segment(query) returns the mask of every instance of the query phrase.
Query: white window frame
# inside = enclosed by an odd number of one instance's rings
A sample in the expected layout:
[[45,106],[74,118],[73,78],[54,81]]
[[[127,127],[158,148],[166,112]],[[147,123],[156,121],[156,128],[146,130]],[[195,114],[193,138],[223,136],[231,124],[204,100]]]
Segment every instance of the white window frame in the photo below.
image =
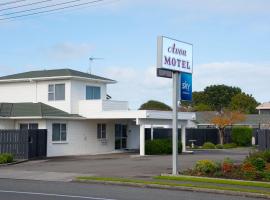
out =
[[100,140],[107,139],[107,125],[104,123],[98,123],[97,126],[97,139]]
[[[90,85],[86,85],[85,92],[85,99],[88,100],[100,100],[102,95],[101,94],[101,90],[102,90],[100,86]],[[99,90],[99,98],[87,98],[87,88],[89,87],[94,88],[98,88]],[[94,97],[94,92],[93,95]]]
[[[66,84],[64,83],[57,83],[53,84],[49,84],[48,87],[48,101],[63,101],[65,100],[66,88],[65,89]],[[57,100],[55,97],[56,97],[56,88],[55,90],[56,86],[57,85],[64,85],[64,99]],[[52,95],[53,93],[53,99],[51,99],[49,98],[51,93]],[[52,86],[52,91],[50,91],[50,86]]]
[[[52,123],[52,142],[55,143],[67,143],[67,124],[65,123]],[[60,130],[60,139],[58,140],[54,140],[53,135],[54,134],[53,131],[54,130],[53,127],[55,125],[59,125],[60,127],[59,132]],[[63,135],[62,137],[62,134],[65,133],[65,140],[62,139]],[[62,131],[62,126],[65,126],[65,132],[63,129]]]

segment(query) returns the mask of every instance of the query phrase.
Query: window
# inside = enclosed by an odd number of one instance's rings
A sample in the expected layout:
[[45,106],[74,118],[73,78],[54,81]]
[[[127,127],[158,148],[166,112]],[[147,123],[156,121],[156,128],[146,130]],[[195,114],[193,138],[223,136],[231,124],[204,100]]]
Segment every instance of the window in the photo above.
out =
[[65,100],[65,84],[49,84],[48,87],[48,99],[49,101],[60,100]]
[[97,138],[100,139],[106,139],[106,124],[97,124]]
[[67,132],[66,134],[66,124],[54,123],[52,126],[52,141],[58,142],[65,141],[66,141],[67,137],[66,139]]
[[92,86],[86,86],[86,100],[96,99],[100,99],[101,97],[101,91],[100,87]]
[[21,125],[20,123],[20,130],[25,130],[32,129],[30,130],[37,129],[38,129],[38,124],[36,123],[28,123],[30,124],[26,123],[22,123]]

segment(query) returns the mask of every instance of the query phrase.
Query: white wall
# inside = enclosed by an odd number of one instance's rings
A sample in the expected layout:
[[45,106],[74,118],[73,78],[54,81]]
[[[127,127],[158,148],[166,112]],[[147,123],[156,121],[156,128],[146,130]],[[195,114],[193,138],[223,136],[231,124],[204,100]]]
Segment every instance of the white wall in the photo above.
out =
[[127,137],[128,135],[127,142],[127,148],[130,149],[139,149],[140,145],[140,126],[136,125],[135,122],[134,123],[130,123],[128,126],[128,132]]
[[[47,125],[48,135],[47,156],[50,157],[54,156],[73,155],[86,155],[93,154],[106,153],[113,152],[115,148],[114,149],[115,144],[114,129],[114,123],[109,121],[83,120],[63,121],[61,120],[55,121],[48,120],[46,124]],[[67,123],[67,142],[52,142],[52,123]],[[97,123],[107,123],[107,143],[102,143],[97,137]]]
[[71,113],[75,114],[79,113],[79,101],[82,100],[86,100],[86,86],[97,86],[101,88],[101,99],[106,99],[107,92],[107,88],[105,83],[101,83],[90,81],[83,81],[71,80]]
[[14,120],[6,119],[1,119],[0,122],[0,129],[15,129],[15,124]]
[[20,128],[20,124],[38,123],[36,124],[38,124],[38,128],[40,129],[44,129],[48,128],[46,126],[46,122],[45,120],[33,119],[25,119],[21,120],[16,120],[15,123],[15,129],[19,129]]

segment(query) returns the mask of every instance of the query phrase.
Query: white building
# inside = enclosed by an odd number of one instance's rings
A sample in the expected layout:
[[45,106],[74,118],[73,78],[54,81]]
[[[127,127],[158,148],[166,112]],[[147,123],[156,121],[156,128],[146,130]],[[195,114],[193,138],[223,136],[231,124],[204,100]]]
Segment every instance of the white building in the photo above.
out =
[[[33,71],[0,77],[0,129],[47,129],[47,156],[82,155],[90,154],[107,153],[127,149],[140,149],[140,154],[144,156],[145,132],[145,126],[160,125],[171,125],[171,117],[172,113],[163,111],[129,110],[128,102],[124,101],[115,101],[107,98],[107,84],[113,84],[117,81],[69,69],[59,69],[54,70]],[[185,127],[189,121],[195,119],[195,113],[179,113],[179,121],[182,127]]]

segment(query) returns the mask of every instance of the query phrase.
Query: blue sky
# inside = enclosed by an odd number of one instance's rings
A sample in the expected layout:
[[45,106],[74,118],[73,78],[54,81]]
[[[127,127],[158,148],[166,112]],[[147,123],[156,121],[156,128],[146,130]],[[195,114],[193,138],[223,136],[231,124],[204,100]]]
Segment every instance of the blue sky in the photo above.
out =
[[[97,60],[92,63],[92,73],[104,76],[117,80],[118,84],[108,86],[108,93],[116,100],[130,100],[130,108],[136,108],[142,103],[150,99],[155,99],[171,104],[171,80],[155,77],[156,55],[156,39],[158,35],[164,35],[194,44],[194,65],[193,88],[197,91],[211,84],[224,84],[241,87],[243,91],[251,94],[260,102],[270,101],[269,87],[270,83],[270,4],[269,0],[145,0],[109,0],[101,4],[49,14],[24,18],[16,20],[0,22],[0,75],[3,75],[30,70],[57,68],[71,68],[87,72],[89,64],[88,60],[89,56],[105,58],[101,60]],[[55,0],[55,2],[62,2],[65,0]],[[29,3],[35,0],[28,0]]]

